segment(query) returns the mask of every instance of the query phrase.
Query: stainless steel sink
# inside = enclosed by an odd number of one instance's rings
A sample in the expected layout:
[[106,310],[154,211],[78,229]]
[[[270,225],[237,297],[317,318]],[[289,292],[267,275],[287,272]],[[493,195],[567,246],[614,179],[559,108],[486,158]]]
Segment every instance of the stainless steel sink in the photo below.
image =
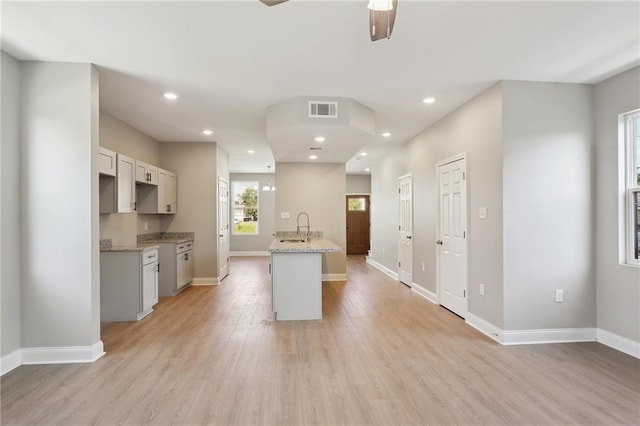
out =
[[307,241],[304,239],[281,239],[280,242],[291,243],[302,243]]

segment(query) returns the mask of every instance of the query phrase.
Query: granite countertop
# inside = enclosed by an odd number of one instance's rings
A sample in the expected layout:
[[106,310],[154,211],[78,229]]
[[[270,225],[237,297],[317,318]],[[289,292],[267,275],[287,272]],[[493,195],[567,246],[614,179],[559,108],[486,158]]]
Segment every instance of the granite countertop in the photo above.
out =
[[152,243],[154,244],[171,243],[179,244],[194,241],[194,232],[163,232],[161,233],[143,234],[137,236],[138,245]]
[[282,242],[280,241],[287,238],[278,236],[271,245],[268,250],[271,253],[330,253],[341,252],[342,248],[326,238],[320,237],[312,237],[309,241],[303,242]]
[[140,243],[135,246],[101,246],[100,249],[101,252],[146,252],[159,249],[159,247],[157,244],[149,243]]

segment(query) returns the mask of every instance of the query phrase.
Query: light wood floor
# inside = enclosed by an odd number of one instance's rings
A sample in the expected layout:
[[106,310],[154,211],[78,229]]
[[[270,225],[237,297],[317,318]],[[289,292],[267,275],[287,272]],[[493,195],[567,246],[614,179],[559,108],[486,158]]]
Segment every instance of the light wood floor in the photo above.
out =
[[540,345],[502,347],[465,324],[460,318],[412,293],[409,289],[366,265],[362,257],[349,257],[349,281],[323,284],[323,321],[272,322],[266,258],[234,258],[231,275],[217,287],[194,287],[173,298],[162,299],[155,312],[140,322],[105,324],[102,335],[107,355],[93,364],[22,366],[1,378],[1,424],[145,424],[332,424],[362,425],[383,424],[640,424],[640,361],[597,343]]

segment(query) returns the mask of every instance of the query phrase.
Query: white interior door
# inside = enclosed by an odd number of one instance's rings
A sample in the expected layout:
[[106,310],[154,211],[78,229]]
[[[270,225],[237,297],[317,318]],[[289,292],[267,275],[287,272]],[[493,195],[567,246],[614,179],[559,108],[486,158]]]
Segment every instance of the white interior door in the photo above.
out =
[[410,175],[399,178],[399,251],[398,255],[399,265],[399,278],[401,282],[409,286],[412,286],[412,262],[413,256],[412,233],[412,177]]
[[219,196],[218,215],[218,228],[219,232],[218,243],[218,254],[219,276],[219,280],[221,280],[228,275],[229,271],[229,193],[228,182],[220,178],[218,192]]
[[467,254],[466,231],[467,216],[466,203],[466,160],[463,156],[451,161],[438,164],[439,198],[439,223],[437,247],[438,251],[438,278],[439,300],[441,305],[464,318],[467,313],[467,303],[466,299],[467,287]]

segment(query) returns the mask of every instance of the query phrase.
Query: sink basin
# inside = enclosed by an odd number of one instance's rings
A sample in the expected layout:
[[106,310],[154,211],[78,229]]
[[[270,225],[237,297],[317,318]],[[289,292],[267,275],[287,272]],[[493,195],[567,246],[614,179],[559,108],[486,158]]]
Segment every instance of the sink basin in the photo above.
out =
[[280,242],[293,243],[302,243],[307,241],[304,239],[281,239]]

